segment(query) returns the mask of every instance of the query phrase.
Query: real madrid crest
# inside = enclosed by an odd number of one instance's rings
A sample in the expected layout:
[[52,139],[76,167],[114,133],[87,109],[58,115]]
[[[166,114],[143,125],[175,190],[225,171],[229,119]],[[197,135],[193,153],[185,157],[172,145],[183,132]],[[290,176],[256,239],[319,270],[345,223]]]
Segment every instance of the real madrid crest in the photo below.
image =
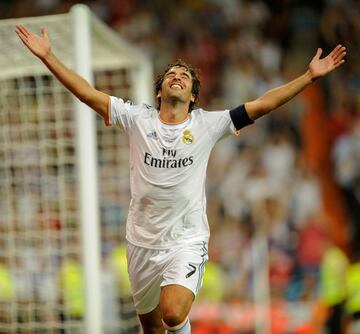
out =
[[193,143],[195,139],[194,137],[189,130],[184,130],[183,133],[183,139],[182,139],[184,143],[188,145]]

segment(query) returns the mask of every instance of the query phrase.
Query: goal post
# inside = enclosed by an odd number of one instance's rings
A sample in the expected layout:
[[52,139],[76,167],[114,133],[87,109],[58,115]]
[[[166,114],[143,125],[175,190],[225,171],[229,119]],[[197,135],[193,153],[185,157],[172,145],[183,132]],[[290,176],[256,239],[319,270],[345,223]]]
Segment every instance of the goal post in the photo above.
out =
[[[100,256],[99,211],[98,189],[97,178],[97,151],[95,121],[95,117],[89,108],[78,100],[75,101],[76,131],[77,155],[79,196],[80,221],[82,240],[82,254],[84,271],[85,309],[85,333],[98,334],[102,333],[101,303],[100,290],[101,286],[100,275]],[[90,13],[86,5],[75,5],[71,11],[74,30],[74,70],[92,85],[94,84],[91,61]]]
[[23,46],[14,31],[16,23],[24,24],[32,31],[39,32],[42,25],[47,27],[54,52],[63,62],[105,93],[140,102],[153,104],[153,76],[151,63],[144,54],[121,38],[97,18],[83,5],[76,5],[68,14],[0,20],[0,38],[2,44],[0,82],[0,244],[0,282],[7,280],[7,300],[0,295],[0,332],[89,333],[137,333],[139,328],[126,284],[118,281],[119,274],[114,269],[122,266],[111,262],[119,258],[119,248],[124,241],[124,228],[129,196],[128,161],[127,138],[121,131],[105,127],[103,121],[79,101],[74,101],[71,95],[49,72],[44,65]]

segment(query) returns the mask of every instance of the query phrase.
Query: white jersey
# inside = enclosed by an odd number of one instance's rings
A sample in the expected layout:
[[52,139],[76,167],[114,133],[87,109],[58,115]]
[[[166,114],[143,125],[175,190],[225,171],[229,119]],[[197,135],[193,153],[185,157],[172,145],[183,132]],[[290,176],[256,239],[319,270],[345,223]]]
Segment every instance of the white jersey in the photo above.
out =
[[160,249],[168,249],[176,246],[199,241],[209,241],[209,228],[206,213],[205,182],[206,170],[211,150],[217,141],[225,135],[235,131],[228,110],[222,111],[208,112],[201,109],[193,110],[189,115],[189,119],[180,124],[172,125],[162,123],[155,108],[145,105],[134,105],[119,98],[111,97],[109,109],[109,123],[121,127],[127,134],[129,138],[130,154],[130,179],[131,199],[126,229],[126,237],[129,242],[135,245],[147,248]]

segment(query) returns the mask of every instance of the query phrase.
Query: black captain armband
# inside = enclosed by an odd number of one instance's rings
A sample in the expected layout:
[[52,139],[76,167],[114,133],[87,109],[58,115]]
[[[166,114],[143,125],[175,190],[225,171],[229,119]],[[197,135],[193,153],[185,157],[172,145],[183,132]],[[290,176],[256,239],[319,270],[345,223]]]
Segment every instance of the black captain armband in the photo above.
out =
[[238,107],[230,110],[230,116],[233,123],[236,129],[236,130],[240,130],[242,128],[246,126],[254,123],[254,121],[250,119],[246,110],[244,104],[243,104]]

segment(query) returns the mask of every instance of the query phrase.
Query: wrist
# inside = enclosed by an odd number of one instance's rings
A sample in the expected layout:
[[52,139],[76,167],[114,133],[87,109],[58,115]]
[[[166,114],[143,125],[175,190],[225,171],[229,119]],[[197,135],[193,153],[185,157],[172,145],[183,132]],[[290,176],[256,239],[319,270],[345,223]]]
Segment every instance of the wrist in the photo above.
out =
[[306,78],[309,82],[309,84],[313,83],[314,82],[319,78],[318,76],[314,76],[312,72],[311,72],[309,68],[305,73],[306,74],[304,74]]
[[44,56],[40,57],[41,61],[45,63],[45,64],[52,63],[50,62],[54,59],[54,55],[50,49],[49,52],[47,52]]
[[314,73],[311,72],[309,68],[305,73],[305,75],[307,78],[308,81],[309,79],[309,83],[313,83],[314,82],[321,77],[319,76],[315,76]]

